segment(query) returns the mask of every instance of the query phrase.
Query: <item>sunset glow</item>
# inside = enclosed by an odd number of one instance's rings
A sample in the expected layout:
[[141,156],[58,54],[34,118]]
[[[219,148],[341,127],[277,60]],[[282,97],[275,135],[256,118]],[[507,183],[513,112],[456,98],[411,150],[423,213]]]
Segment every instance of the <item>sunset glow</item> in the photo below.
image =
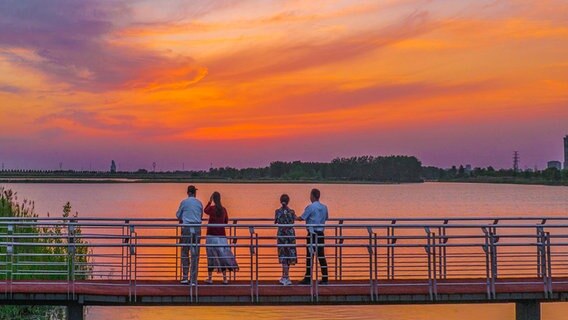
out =
[[274,160],[328,161],[337,156],[396,154],[416,155],[424,164],[444,166],[469,163],[475,166],[510,166],[513,149],[521,153],[521,167],[543,167],[548,160],[561,160],[563,135],[568,134],[568,2],[559,0],[459,1],[383,0],[379,1],[204,1],[144,0],[126,1],[64,0],[42,1],[0,1],[0,161],[10,168],[56,168],[59,162],[72,169],[107,169],[112,158],[125,170],[148,168],[156,160],[159,169],[202,169],[211,166],[259,166]]

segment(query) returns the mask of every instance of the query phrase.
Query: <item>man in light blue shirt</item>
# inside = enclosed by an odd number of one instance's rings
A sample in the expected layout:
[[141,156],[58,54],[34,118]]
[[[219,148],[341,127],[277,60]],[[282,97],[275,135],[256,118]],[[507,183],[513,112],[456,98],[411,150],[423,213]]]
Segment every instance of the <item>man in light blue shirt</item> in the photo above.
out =
[[[199,245],[201,232],[201,226],[203,210],[203,205],[196,197],[197,188],[191,184],[187,190],[188,197],[182,201],[176,214],[178,221],[182,224],[181,233],[181,238],[180,243],[182,244],[181,253],[182,275],[181,284],[187,284],[191,281],[191,284],[196,284],[197,282],[200,247]],[[191,266],[190,281],[188,279],[188,274],[190,262],[189,259],[189,253],[191,250]],[[188,225],[200,225],[198,226],[186,226]]]
[[[310,196],[311,204],[307,206],[303,214],[297,220],[306,221],[308,233],[308,245],[306,261],[306,271],[304,279],[299,284],[311,284],[312,272],[312,255],[317,252],[317,257],[321,267],[322,279],[319,284],[328,284],[328,271],[327,262],[325,257],[324,246],[325,241],[324,234],[324,225],[328,219],[328,211],[327,206],[319,202],[320,196],[320,191],[317,189],[312,189]],[[313,249],[317,246],[317,250]]]

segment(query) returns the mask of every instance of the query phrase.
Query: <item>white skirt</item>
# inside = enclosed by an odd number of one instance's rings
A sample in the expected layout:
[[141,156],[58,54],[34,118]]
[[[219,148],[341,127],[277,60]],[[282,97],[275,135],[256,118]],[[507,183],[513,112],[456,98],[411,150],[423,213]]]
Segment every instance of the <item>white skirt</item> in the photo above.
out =
[[234,256],[228,244],[227,238],[223,236],[216,236],[206,235],[206,247],[208,266],[209,269],[213,269],[219,272],[226,271],[238,271],[238,265]]

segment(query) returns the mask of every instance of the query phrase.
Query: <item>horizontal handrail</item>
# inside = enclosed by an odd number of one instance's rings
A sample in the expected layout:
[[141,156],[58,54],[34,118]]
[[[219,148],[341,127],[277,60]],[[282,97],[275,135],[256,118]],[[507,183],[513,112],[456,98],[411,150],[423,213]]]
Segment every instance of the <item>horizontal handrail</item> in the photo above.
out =
[[[400,279],[411,281],[417,286],[426,286],[431,300],[436,300],[438,280],[455,279],[486,279],[487,299],[495,299],[497,279],[527,278],[522,283],[542,282],[542,291],[550,296],[553,290],[554,275],[568,275],[568,218],[529,217],[451,218],[380,218],[376,219],[346,218],[331,219],[324,225],[303,223],[276,225],[272,219],[257,218],[233,219],[227,224],[180,224],[176,219],[150,218],[85,218],[0,218],[0,281],[22,281],[31,282],[57,278],[73,286],[95,281],[114,286],[129,286],[129,298],[134,298],[140,288],[151,285],[144,281],[180,280],[182,273],[182,251],[200,249],[201,263],[198,267],[201,281],[210,267],[222,267],[207,260],[207,252],[218,249],[226,255],[229,250],[238,263],[240,271],[229,273],[234,285],[249,287],[253,301],[258,301],[259,287],[276,286],[276,282],[260,282],[280,278],[280,261],[291,257],[298,264],[290,269],[292,278],[304,277],[308,255],[314,265],[309,271],[312,279],[322,279],[323,272],[319,265],[322,251],[327,258],[329,277],[335,285],[368,287],[371,301],[377,300],[380,285],[398,285],[387,281]],[[209,242],[211,236],[206,234],[206,227],[223,228],[227,231],[227,242]],[[181,230],[186,226],[194,230],[201,229],[201,239],[197,242],[183,242]],[[326,239],[314,238],[303,230],[307,227],[324,227]],[[278,236],[278,228],[293,228],[295,236]],[[310,294],[316,300],[319,296],[316,282]],[[197,297],[199,292],[191,287],[191,295]],[[460,283],[443,283],[458,288]]]
[[[547,221],[551,220],[568,221],[568,217],[560,216],[522,216],[508,215],[506,216],[494,216],[472,217],[409,217],[361,218],[344,217],[338,218],[329,218],[329,222],[338,221],[343,221],[347,222],[354,221],[379,221],[390,222],[395,221],[399,222],[418,221],[480,221],[484,220],[499,221],[515,220],[534,221]],[[179,221],[175,218],[164,218],[150,217],[146,218],[140,217],[125,217],[116,218],[100,217],[0,217],[0,221],[7,220],[22,220],[61,221],[66,221],[70,220],[79,221],[119,221],[164,222]],[[244,221],[248,222],[255,221],[274,221],[274,218],[229,218],[229,222],[238,221]]]

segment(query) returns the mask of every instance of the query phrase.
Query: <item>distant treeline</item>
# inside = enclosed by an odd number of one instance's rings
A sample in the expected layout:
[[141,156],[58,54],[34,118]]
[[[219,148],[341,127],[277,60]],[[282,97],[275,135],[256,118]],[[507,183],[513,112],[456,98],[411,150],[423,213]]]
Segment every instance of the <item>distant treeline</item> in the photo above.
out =
[[0,177],[59,178],[120,178],[143,179],[222,179],[227,180],[231,179],[238,180],[281,180],[348,181],[381,182],[421,182],[421,162],[414,156],[362,156],[361,157],[337,158],[329,162],[304,162],[300,161],[288,162],[280,161],[272,162],[268,167],[238,169],[229,167],[213,168],[208,170],[188,171],[153,172],[143,169],[133,172],[122,172],[64,171],[13,170],[0,172]]
[[529,169],[525,170],[501,169],[497,170],[490,166],[485,168],[476,167],[469,170],[462,165],[458,167],[454,166],[448,169],[444,169],[435,167],[422,167],[422,176],[425,180],[440,181],[453,181],[476,182],[528,183],[537,184],[568,185],[568,170],[559,170],[555,168],[548,168],[544,170],[535,170]]
[[307,177],[318,179],[346,180],[351,181],[374,181],[397,182],[417,182],[421,181],[421,163],[416,157],[406,156],[394,156],[380,157],[364,156],[362,157],[340,158],[335,159],[329,163],[305,162],[282,162],[280,161],[271,163],[269,170],[270,177],[276,178],[295,179]]
[[507,183],[516,183],[562,185],[568,185],[568,170],[558,170],[554,168],[550,168],[543,170],[520,170],[516,172],[512,169],[496,169],[490,166],[485,168],[478,167],[472,168],[462,166],[453,166],[449,168],[442,168],[430,166],[423,166],[415,156],[361,156],[359,157],[337,158],[329,162],[276,161],[265,167],[251,168],[234,168],[230,167],[212,168],[207,170],[169,171],[152,172],[145,169],[140,169],[136,171],[120,171],[116,172],[59,170],[52,171],[32,170],[8,170],[0,171],[0,179],[18,178],[23,179],[50,179],[57,181],[64,179],[99,179],[103,181],[110,180],[116,181],[121,179],[138,180],[145,182],[165,182],[194,180],[267,182],[274,181],[298,181],[395,183],[431,181]]

